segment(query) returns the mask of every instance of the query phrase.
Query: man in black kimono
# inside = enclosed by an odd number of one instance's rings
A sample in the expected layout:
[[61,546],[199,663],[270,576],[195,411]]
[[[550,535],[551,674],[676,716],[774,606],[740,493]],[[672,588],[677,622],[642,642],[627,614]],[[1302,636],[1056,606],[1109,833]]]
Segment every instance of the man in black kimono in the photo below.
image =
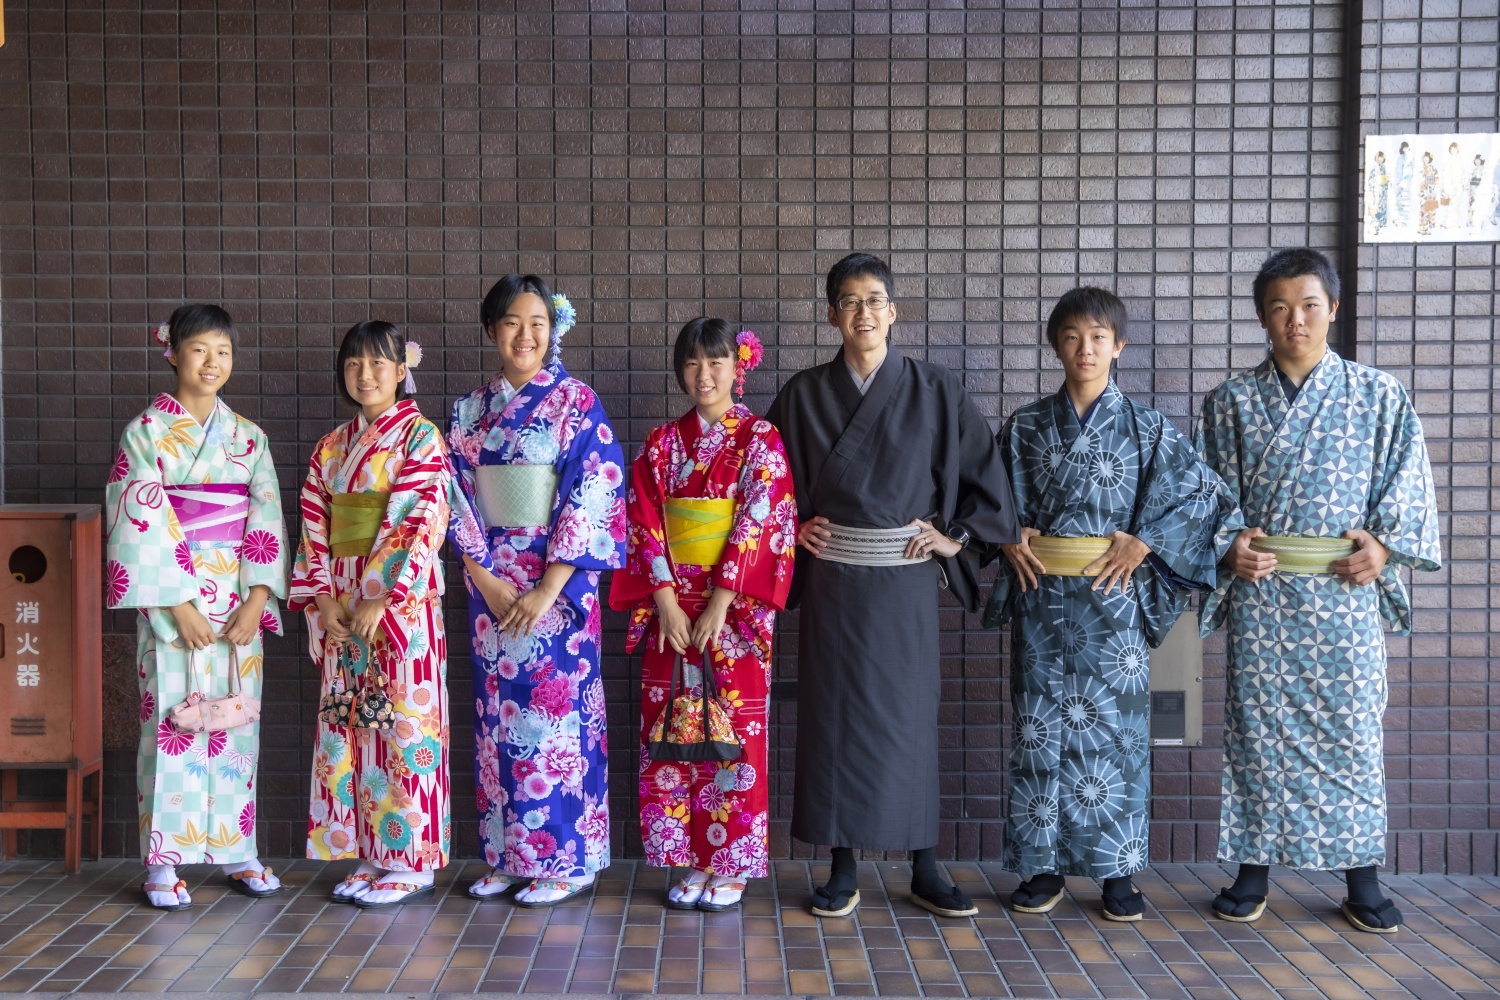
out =
[[843,348],[832,361],[792,376],[767,414],[781,432],[794,478],[801,525],[790,607],[800,606],[798,730],[792,835],[805,842],[833,846],[830,882],[814,890],[814,914],[842,917],[859,904],[853,849],[912,852],[912,901],[942,916],[976,914],[972,901],[940,877],[935,860],[939,818],[938,719],[940,695],[938,589],[945,586],[968,611],[978,611],[980,557],[1019,537],[1003,461],[987,422],[952,372],[941,366],[906,358],[886,339],[896,316],[891,272],[885,262],[868,254],[850,254],[833,267],[827,279],[828,319],[843,336]]

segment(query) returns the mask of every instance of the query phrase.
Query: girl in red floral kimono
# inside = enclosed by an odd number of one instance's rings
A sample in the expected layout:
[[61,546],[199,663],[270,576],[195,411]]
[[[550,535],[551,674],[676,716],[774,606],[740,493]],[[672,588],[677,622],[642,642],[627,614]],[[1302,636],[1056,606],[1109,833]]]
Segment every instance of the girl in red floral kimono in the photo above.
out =
[[[732,389],[743,391],[743,376],[760,361],[760,343],[748,330],[735,337],[724,320],[700,318],[687,323],[676,340],[675,365],[679,383],[697,404],[683,418],[653,430],[633,465],[628,502],[629,534],[626,567],[614,574],[609,603],[617,610],[633,608],[627,652],[645,642],[642,676],[641,824],[648,864],[694,869],[668,892],[668,907],[723,911],[739,904],[747,878],[768,875],[768,794],[767,737],[771,642],[775,612],[784,607],[792,576],[797,525],[792,482],[780,436],[772,425],[733,401]],[[650,734],[664,707],[679,656],[690,695],[701,698],[706,656],[743,751],[736,761],[652,760],[649,750]]]

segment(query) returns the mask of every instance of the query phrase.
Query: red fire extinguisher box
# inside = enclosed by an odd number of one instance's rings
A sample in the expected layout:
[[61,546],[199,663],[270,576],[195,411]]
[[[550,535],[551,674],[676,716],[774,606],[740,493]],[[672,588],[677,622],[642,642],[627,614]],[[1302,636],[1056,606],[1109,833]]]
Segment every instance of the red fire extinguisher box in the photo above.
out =
[[[5,855],[15,853],[16,829],[64,829],[67,871],[77,871],[80,862],[82,829],[85,818],[92,819],[93,854],[100,854],[102,816],[102,650],[101,519],[98,505],[0,505],[0,610],[0,688],[6,691],[0,723],[0,827]],[[18,800],[18,771],[47,769],[67,772],[66,802]],[[84,783],[91,779],[92,793],[84,805]]]

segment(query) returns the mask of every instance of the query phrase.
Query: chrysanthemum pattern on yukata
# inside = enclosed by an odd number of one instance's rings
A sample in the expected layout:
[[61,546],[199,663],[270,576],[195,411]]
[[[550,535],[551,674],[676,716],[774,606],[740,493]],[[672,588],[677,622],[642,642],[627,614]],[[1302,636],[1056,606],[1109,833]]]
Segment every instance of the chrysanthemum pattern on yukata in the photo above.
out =
[[[771,652],[775,612],[785,606],[793,572],[797,515],[792,480],[778,431],[740,404],[703,432],[696,411],[652,431],[633,466],[629,499],[630,536],[625,568],[612,576],[611,607],[633,609],[626,652],[643,648],[640,778],[641,828],[647,862],[659,866],[687,866],[725,876],[760,877],[767,875],[769,778],[767,741]],[[674,587],[679,604],[692,620],[702,613],[715,587],[726,586],[737,592],[726,617],[724,634],[711,660],[719,693],[742,744],[741,758],[730,763],[653,761],[648,750],[649,733],[664,707],[676,657],[672,647],[657,651],[659,621],[652,593],[666,584]],[[728,540],[717,566],[676,564],[667,543],[664,506],[666,498],[730,499],[736,502]],[[699,651],[690,649],[683,668],[693,697],[701,697],[704,676]]]
[[[239,669],[241,691],[259,698],[263,676],[261,636],[233,658],[229,643],[220,640],[211,650],[193,654],[181,646],[175,620],[167,609],[192,600],[218,632],[254,585],[265,585],[273,595],[262,614],[261,630],[282,631],[276,598],[286,597],[286,547],[278,483],[264,432],[219,400],[202,426],[170,395],[164,393],[126,427],[106,485],[107,603],[109,608],[139,608],[137,651],[141,732],[137,772],[142,851],[146,864],[228,863],[255,858],[255,784],[259,747],[259,723],[208,734],[177,731],[165,714],[189,695],[189,657],[206,696],[227,694],[230,669]],[[165,493],[164,486],[242,484],[249,489],[249,512],[242,541],[187,541]]]
[[1160,413],[1130,401],[1112,382],[1081,424],[1065,391],[1017,410],[1000,432],[1000,440],[1021,522],[1049,536],[1104,537],[1119,529],[1150,545],[1152,556],[1136,570],[1125,592],[1098,593],[1089,578],[1041,575],[1038,588],[1021,595],[1009,563],[1003,561],[985,622],[1014,622],[1015,658],[1011,675],[1014,718],[1004,866],[1027,877],[1048,872],[1103,878],[1130,875],[1147,867],[1149,838],[1149,647],[1159,644],[1183,609],[1190,587],[1208,588],[1214,582],[1214,529],[1234,508],[1226,487]]
[[[353,685],[363,686],[373,664],[388,675],[396,725],[388,732],[317,722],[306,856],[322,860],[359,858],[391,871],[427,871],[447,865],[450,840],[449,723],[446,683],[446,639],[442,615],[443,567],[438,554],[449,522],[449,499],[453,476],[440,431],[407,399],[368,424],[362,415],[323,438],[315,449],[301,497],[303,531],[293,574],[291,608],[307,610],[310,655],[320,668],[320,693],[341,676],[341,645],[327,640],[315,599],[330,594],[349,612],[362,601],[390,597],[373,645],[352,640]],[[373,550],[366,556],[332,556],[328,541],[331,499],[335,493],[390,493]]]
[[[479,592],[468,581],[476,724],[476,788],[484,860],[513,875],[536,878],[582,876],[609,865],[606,717],[599,651],[601,620],[598,587],[601,570],[619,568],[625,533],[623,454],[595,392],[554,361],[506,401],[501,375],[455,404],[448,439],[463,497],[449,533],[456,547],[523,593],[537,586],[550,562],[577,567],[557,600],[525,639],[504,635]],[[560,475],[549,526],[522,528],[479,524],[475,496],[475,468],[496,464],[549,465]]]
[[1409,634],[1412,611],[1397,568],[1437,571],[1441,558],[1434,484],[1419,419],[1405,389],[1391,375],[1342,359],[1330,350],[1289,403],[1272,360],[1225,382],[1204,400],[1198,447],[1240,500],[1244,523],[1228,526],[1219,539],[1219,552],[1226,551],[1238,527],[1259,527],[1271,535],[1338,537],[1351,528],[1367,530],[1391,551],[1383,574],[1371,584],[1356,587],[1330,575],[1273,574],[1253,584],[1223,569],[1202,611],[1203,634],[1228,623],[1224,790],[1218,857],[1225,861],[1332,871],[1385,863],[1387,814],[1383,752],[1383,718],[1387,704],[1385,627]]

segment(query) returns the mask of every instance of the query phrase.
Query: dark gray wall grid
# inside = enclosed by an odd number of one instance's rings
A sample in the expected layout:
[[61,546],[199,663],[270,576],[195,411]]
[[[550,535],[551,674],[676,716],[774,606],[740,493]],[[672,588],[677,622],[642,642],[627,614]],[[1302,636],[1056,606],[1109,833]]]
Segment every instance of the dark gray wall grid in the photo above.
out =
[[[367,13],[287,1],[204,2],[182,12],[76,0],[10,5],[0,73],[6,500],[95,502],[121,425],[172,380],[146,332],[184,298],[224,302],[243,330],[230,401],[270,433],[290,513],[312,443],[338,420],[330,368],[338,333],[370,316],[402,322],[428,349],[418,380],[424,410],[438,418],[494,364],[480,348],[476,303],[495,275],[519,268],[550,277],[581,309],[565,357],[599,392],[629,445],[687,404],[671,390],[666,345],[682,321],[706,311],[759,330],[769,346],[766,368],[750,377],[750,404],[762,410],[782,378],[832,354],[838,338],[823,322],[820,274],[850,248],[888,252],[898,273],[901,348],[957,369],[993,421],[1060,382],[1039,327],[1056,295],[1082,281],[1117,289],[1133,317],[1119,382],[1186,427],[1207,389],[1261,358],[1264,341],[1248,298],[1250,278],[1270,247],[1338,247],[1342,3],[1086,6],[1022,4],[850,10],[850,4],[600,3],[575,12],[542,5],[380,3]],[[1360,358],[1389,368],[1418,391],[1457,561],[1417,583],[1419,635],[1392,641],[1392,709],[1387,721],[1393,863],[1403,870],[1494,873],[1500,816],[1500,625],[1492,533],[1494,247],[1366,247],[1361,255]],[[1495,1],[1385,4],[1365,4],[1364,109],[1367,131],[1495,129]],[[998,858],[1009,716],[1000,635],[950,607],[943,613],[943,845],[946,856]],[[260,812],[266,852],[301,852],[316,697],[299,630],[269,644]],[[1153,860],[1211,860],[1215,851],[1221,759],[1222,637],[1209,639],[1205,747],[1155,752]],[[617,851],[635,854],[636,670],[622,655],[621,617],[608,618],[606,642]],[[467,640],[451,634],[457,851],[474,852]],[[774,852],[786,856],[795,709],[778,704],[773,735]],[[110,852],[134,851],[133,758],[111,753]],[[794,614],[779,635],[777,678],[796,678]],[[106,627],[117,643],[134,628],[130,614],[110,615]],[[463,625],[454,586],[449,624]]]
[[[1445,571],[1419,575],[1412,591],[1418,624],[1412,638],[1391,640],[1391,708],[1386,721],[1391,827],[1396,857],[1406,870],[1496,872],[1496,838],[1500,823],[1500,571],[1493,566],[1500,507],[1497,436],[1496,338],[1500,265],[1495,244],[1381,245],[1363,246],[1360,256],[1359,338],[1363,351],[1413,389],[1427,436],[1445,517]],[[1361,111],[1363,134],[1500,132],[1500,5],[1494,0],[1444,0],[1387,3],[1366,4]]]

